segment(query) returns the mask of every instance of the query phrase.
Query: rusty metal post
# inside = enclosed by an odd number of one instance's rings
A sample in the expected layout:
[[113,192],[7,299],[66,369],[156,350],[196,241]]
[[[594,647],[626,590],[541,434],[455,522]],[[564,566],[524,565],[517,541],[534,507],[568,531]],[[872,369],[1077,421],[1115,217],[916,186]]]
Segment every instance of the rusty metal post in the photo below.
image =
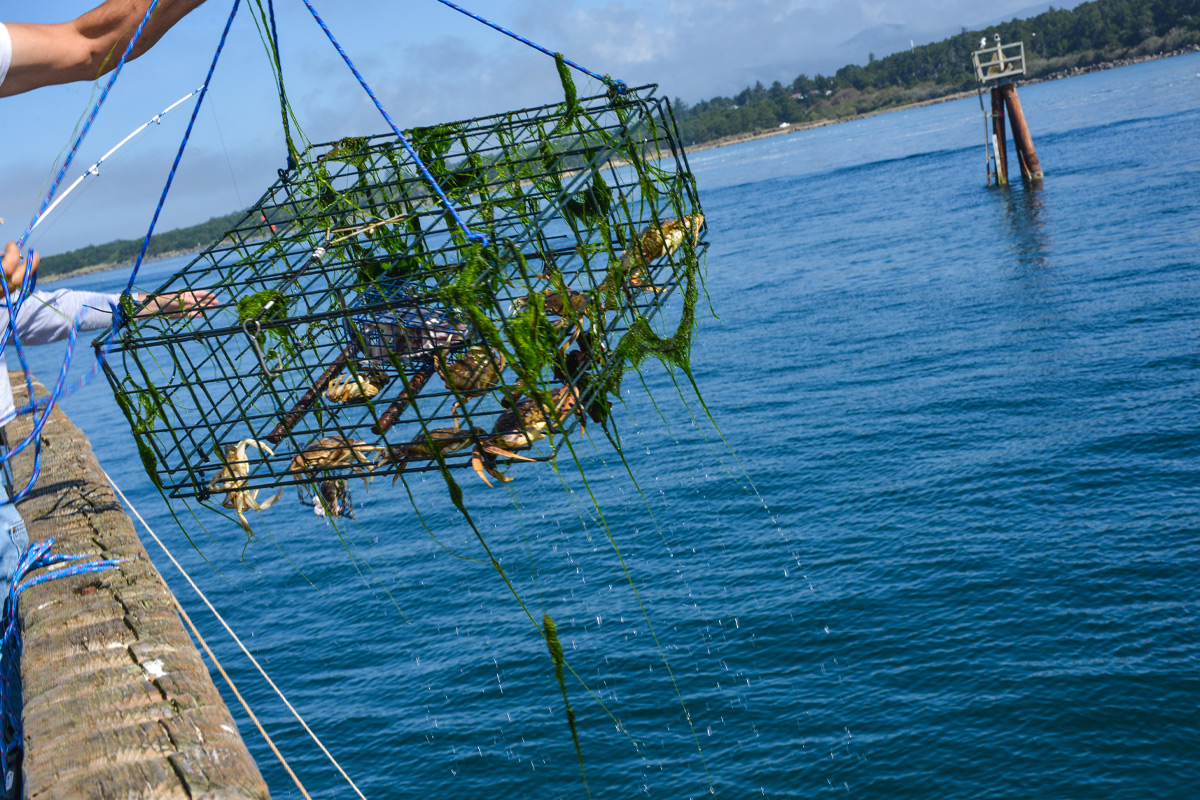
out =
[[313,384],[266,438],[271,444],[278,444],[307,412],[316,401],[318,397],[339,374],[346,368],[348,359],[353,356],[357,349],[357,345],[353,345],[340,353],[331,365],[315,380]]
[[406,383],[403,389],[397,398],[385,411],[379,418],[378,422],[372,426],[372,433],[383,434],[391,427],[425,385],[435,371],[430,367],[416,372]]
[[1026,180],[1039,180],[1043,178],[1043,173],[1023,113],[1015,85],[1009,84],[1001,88],[1007,107],[1009,118],[1012,125],[1014,140],[1022,170],[1023,176]]
[[996,165],[997,185],[1006,185],[1008,172],[1005,115],[1005,105],[1001,87],[995,87],[991,90],[993,137]]

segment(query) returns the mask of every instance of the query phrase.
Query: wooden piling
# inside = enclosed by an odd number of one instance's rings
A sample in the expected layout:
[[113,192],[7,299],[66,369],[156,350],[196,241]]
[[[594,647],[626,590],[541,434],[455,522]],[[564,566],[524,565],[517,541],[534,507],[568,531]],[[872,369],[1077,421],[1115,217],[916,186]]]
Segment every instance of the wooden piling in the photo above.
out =
[[1044,177],[1023,112],[1015,85],[1009,84],[999,88],[1003,93],[1013,131],[1014,142],[1022,170],[1023,177],[1027,180],[1040,180]]
[[1007,185],[1008,169],[1004,98],[1000,87],[996,87],[991,90],[993,131],[997,185]]
[[[23,593],[18,616],[24,645],[20,663],[24,703],[24,797],[42,800],[109,800],[119,798],[266,800],[270,794],[199,654],[182,625],[170,593],[101,472],[86,436],[56,407],[42,432],[42,473],[32,492],[18,506],[33,542],[55,538],[54,552],[125,559],[119,569],[49,581]],[[24,486],[33,464],[33,446],[14,458],[15,486]],[[31,416],[23,416],[8,426],[13,443],[23,440],[31,431]],[[28,401],[21,373],[9,373],[18,406]]]
[[1023,176],[1026,181],[1042,180],[1043,174],[1013,81],[1027,75],[1024,42],[1002,43],[1000,33],[993,36],[994,46],[988,47],[986,38],[980,42],[980,48],[971,54],[975,75],[982,87],[991,87],[992,107],[990,115],[984,109],[985,117],[990,116],[992,121],[991,137],[995,156],[995,171],[998,185],[1008,184],[1007,145],[1005,139],[1005,109],[1013,130],[1013,138]]

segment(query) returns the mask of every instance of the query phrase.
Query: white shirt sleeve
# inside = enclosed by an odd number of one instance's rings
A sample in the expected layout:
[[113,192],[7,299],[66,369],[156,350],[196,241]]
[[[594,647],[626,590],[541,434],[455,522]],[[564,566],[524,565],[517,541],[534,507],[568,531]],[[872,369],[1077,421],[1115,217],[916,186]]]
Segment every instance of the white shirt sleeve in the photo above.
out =
[[[96,330],[108,327],[112,320],[111,304],[119,302],[120,296],[80,290],[61,289],[50,292],[36,291],[26,300],[18,317],[16,327],[23,344],[42,344],[67,338],[76,316],[80,315],[80,330]],[[0,356],[0,426],[14,418],[15,406],[4,359]],[[0,331],[8,325],[8,314],[0,294]]]
[[6,26],[0,22],[0,84],[2,86],[11,62],[12,49],[11,38]]
[[61,289],[51,292],[35,291],[26,300],[17,319],[17,328],[22,344],[35,345],[66,339],[76,318],[80,317],[80,331],[97,330],[110,326],[112,319],[111,304],[117,304],[120,296],[87,291]]

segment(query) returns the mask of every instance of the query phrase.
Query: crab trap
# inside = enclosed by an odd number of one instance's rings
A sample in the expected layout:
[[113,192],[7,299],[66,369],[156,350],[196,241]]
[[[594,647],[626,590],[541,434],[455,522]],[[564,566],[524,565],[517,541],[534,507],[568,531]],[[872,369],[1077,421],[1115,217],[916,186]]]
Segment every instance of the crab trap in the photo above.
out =
[[[155,294],[204,289],[215,292],[221,304],[201,315],[139,317],[133,307],[104,368],[129,421],[148,474],[166,495],[224,504],[247,526],[244,511],[268,508],[289,485],[330,513],[346,513],[350,481],[411,471],[473,466],[488,482],[518,473],[515,463],[552,458],[554,440],[585,423],[605,423],[609,393],[616,391],[624,367],[651,353],[670,358],[691,333],[705,233],[704,219],[669,104],[650,87],[413,130],[403,140],[391,134],[311,146],[298,156],[237,226],[162,285]],[[681,319],[658,323],[677,334],[660,337],[651,323],[678,288],[684,296],[670,307]]]

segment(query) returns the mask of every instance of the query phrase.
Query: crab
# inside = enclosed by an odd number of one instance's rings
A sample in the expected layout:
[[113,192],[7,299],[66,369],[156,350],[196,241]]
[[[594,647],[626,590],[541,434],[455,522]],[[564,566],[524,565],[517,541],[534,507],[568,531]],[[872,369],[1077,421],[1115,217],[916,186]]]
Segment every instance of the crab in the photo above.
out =
[[[543,305],[547,315],[560,318],[580,315],[585,311],[589,299],[587,295],[573,289],[567,288],[565,293],[552,288],[547,288],[542,293],[544,300]],[[530,305],[530,296],[516,298],[513,302],[514,310],[521,311]]]
[[369,473],[375,465],[366,455],[384,450],[382,446],[369,446],[363,441],[340,436],[320,438],[311,443],[289,463],[288,470],[294,472],[314,472],[348,466],[364,480],[364,485],[369,486]]
[[477,428],[465,429],[457,426],[434,429],[419,434],[406,444],[393,445],[385,449],[377,459],[376,468],[385,464],[399,464],[399,469],[393,483],[406,468],[408,462],[432,460],[439,456],[446,456],[463,450],[473,442],[487,436],[484,430]]
[[359,402],[376,397],[391,380],[390,374],[384,370],[376,368],[369,368],[360,371],[356,374],[342,376],[330,382],[324,393],[326,398],[335,403],[352,403]]
[[[565,340],[560,346],[560,352],[564,354],[577,342],[584,331],[581,325],[581,318],[589,314],[589,304],[591,299],[587,294],[564,286],[562,290],[547,288],[541,294],[545,314],[553,328],[560,333],[570,325],[570,331]],[[513,300],[513,310],[518,312],[528,308],[534,295],[528,295]]]
[[548,417],[541,404],[533,397],[511,403],[498,417],[492,433],[478,441],[472,456],[472,466],[483,481],[492,486],[485,474],[489,474],[501,481],[508,482],[513,480],[495,469],[495,457],[500,456],[523,461],[535,461],[513,451],[529,449],[537,442],[545,438],[551,426],[551,416],[556,424],[565,420],[579,398],[574,389],[568,385],[556,390],[552,395],[552,415]]
[[672,254],[682,246],[686,237],[697,240],[705,220],[702,214],[686,215],[680,219],[670,218],[648,228],[639,234],[634,246],[623,255],[621,262],[622,272],[627,275],[629,284],[634,287],[660,291],[647,285],[645,273],[650,263],[664,256]]
[[240,524],[248,534],[253,535],[245,514],[246,510],[262,511],[268,508],[281,498],[282,489],[273,498],[260,502],[257,498],[259,489],[249,490],[244,488],[249,478],[250,466],[246,449],[253,447],[272,457],[275,453],[268,444],[254,439],[246,439],[232,445],[227,445],[224,449],[224,462],[222,470],[209,484],[210,491],[224,493],[223,507],[235,510]]
[[[347,482],[343,479],[321,481],[317,493],[313,493],[311,497],[314,514],[321,516],[346,517],[350,519],[356,519]],[[302,500],[305,498],[302,492]]]
[[[442,378],[447,389],[453,391],[461,398],[475,397],[485,393],[498,384],[502,373],[507,364],[505,357],[499,351],[479,345],[470,348],[464,357],[452,363],[438,366],[437,371]],[[457,420],[457,411],[463,404],[461,400],[454,403],[451,411],[452,419]]]

